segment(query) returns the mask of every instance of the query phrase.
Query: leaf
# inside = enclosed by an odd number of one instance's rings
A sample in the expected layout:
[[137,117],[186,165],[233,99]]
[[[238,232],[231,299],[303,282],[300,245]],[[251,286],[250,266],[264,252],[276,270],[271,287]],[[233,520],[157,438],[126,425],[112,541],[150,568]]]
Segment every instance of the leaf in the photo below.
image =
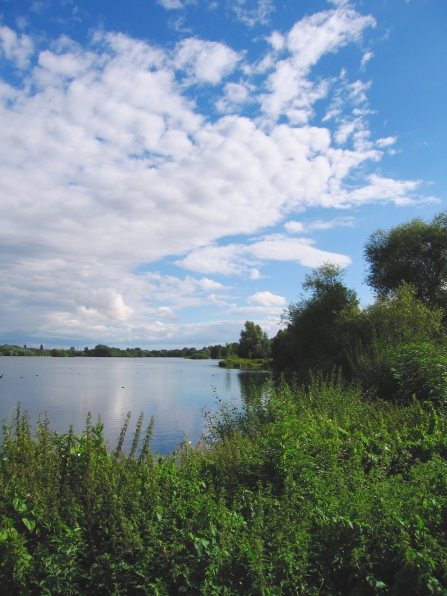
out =
[[13,499],[13,503],[14,509],[18,512],[25,512],[27,509],[26,503],[19,498],[17,497]]
[[31,531],[35,528],[36,522],[35,520],[31,520],[25,517],[23,517],[22,520],[26,527]]

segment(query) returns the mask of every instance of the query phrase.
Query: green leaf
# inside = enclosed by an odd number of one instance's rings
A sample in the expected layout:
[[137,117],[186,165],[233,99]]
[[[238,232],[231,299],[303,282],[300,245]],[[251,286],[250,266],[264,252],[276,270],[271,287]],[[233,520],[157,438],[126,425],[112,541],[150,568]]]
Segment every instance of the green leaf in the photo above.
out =
[[13,503],[14,509],[18,512],[23,512],[27,510],[27,507],[25,502],[20,499],[20,498],[17,497],[13,499]]
[[25,517],[23,517],[22,520],[26,527],[31,531],[35,528],[36,522],[35,520],[31,520]]

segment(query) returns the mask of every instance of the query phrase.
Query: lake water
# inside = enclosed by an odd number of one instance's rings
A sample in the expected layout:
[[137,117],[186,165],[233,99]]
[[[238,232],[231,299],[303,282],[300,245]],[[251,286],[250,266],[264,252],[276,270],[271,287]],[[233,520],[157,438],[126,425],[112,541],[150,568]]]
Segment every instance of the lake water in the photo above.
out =
[[154,435],[151,445],[152,451],[165,454],[174,449],[183,440],[197,441],[204,426],[202,408],[215,409],[217,396],[224,400],[234,399],[240,404],[241,394],[254,382],[259,388],[266,379],[269,373],[219,369],[217,360],[188,360],[180,358],[147,358],[141,359],[105,358],[0,357],[0,413],[1,421],[13,412],[20,399],[22,410],[27,410],[33,427],[40,413],[47,412],[51,428],[58,432],[67,432],[71,423],[78,435],[84,429],[88,411],[92,413],[95,423],[99,414],[104,425],[104,433],[112,448],[116,446],[116,442],[128,411],[133,412],[124,448],[129,448],[139,413],[143,410],[145,417],[143,428],[148,424],[151,416],[155,417]]

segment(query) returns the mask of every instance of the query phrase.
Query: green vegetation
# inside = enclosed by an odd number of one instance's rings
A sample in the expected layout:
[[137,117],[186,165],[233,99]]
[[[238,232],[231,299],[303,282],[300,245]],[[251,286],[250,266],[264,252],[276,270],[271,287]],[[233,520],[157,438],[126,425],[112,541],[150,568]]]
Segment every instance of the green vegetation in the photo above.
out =
[[396,291],[402,281],[412,284],[417,290],[417,296],[427,304],[433,306],[440,306],[445,309],[447,305],[446,285],[447,279],[447,212],[436,215],[430,223],[424,221],[418,218],[404,224],[395,227],[387,231],[381,229],[372,234],[365,246],[365,258],[370,267],[366,282],[382,296],[389,295]]
[[310,297],[303,297],[297,304],[291,304],[283,317],[288,329],[279,332],[272,342],[273,369],[298,376],[298,382],[308,383],[311,374],[320,371],[326,374],[339,367],[346,371],[348,364],[347,351],[352,345],[352,339],[346,336],[345,319],[360,311],[355,291],[347,289],[343,282],[344,273],[341,267],[331,264],[326,264],[306,275],[303,289],[310,293]]
[[413,400],[405,406],[379,401],[365,401],[361,390],[334,378],[324,383],[319,377],[306,389],[282,384],[259,395],[254,391],[245,398],[242,409],[223,402],[217,414],[207,414],[208,434],[195,449],[186,442],[169,457],[154,457],[149,450],[152,422],[140,444],[143,423],[140,417],[131,452],[126,458],[120,451],[126,427],[122,431],[117,450],[110,454],[105,447],[101,424],[88,424],[82,435],[51,433],[47,419],[40,420],[32,436],[26,416],[19,413],[5,430],[0,471],[0,576],[3,595],[60,594],[112,594],[343,595],[427,595],[447,593],[447,421],[444,409]]
[[42,344],[40,348],[27,348],[25,344],[24,348],[17,345],[4,344],[0,346],[0,356],[50,356],[50,350],[44,350]]
[[[0,578],[3,594],[23,596],[42,594],[142,595],[365,596],[447,596],[447,331],[441,288],[435,300],[427,299],[414,279],[404,279],[393,288],[380,293],[374,303],[361,310],[355,292],[344,285],[342,268],[327,263],[307,276],[303,288],[307,293],[283,315],[286,326],[271,342],[272,365],[282,376],[263,391],[244,391],[241,407],[219,400],[217,413],[205,412],[206,432],[194,448],[186,441],[168,457],[156,456],[150,450],[153,419],[144,434],[141,415],[128,456],[121,452],[130,417],[126,420],[114,453],[106,449],[101,422],[93,426],[89,419],[82,435],[52,433],[47,419],[40,419],[33,434],[25,414],[18,413],[4,428],[0,470]],[[246,367],[268,360],[266,352],[257,360],[255,347],[264,345],[260,327],[247,320],[239,343],[191,352],[183,355],[227,356],[223,364],[245,362]],[[423,261],[424,243],[420,243],[419,255]]]
[[272,358],[241,358],[236,355],[231,355],[225,359],[219,362],[219,366],[223,368],[239,369],[252,370],[270,370],[271,366]]
[[244,328],[241,332],[239,342],[226,345],[226,359],[218,363],[220,367],[228,368],[249,369],[247,370],[260,369],[265,369],[269,370],[271,361],[270,355],[271,349],[271,343],[266,333],[262,331],[261,327],[250,321],[246,321]]
[[157,357],[178,357],[196,359],[219,359],[226,356],[226,347],[219,345],[204,347],[200,350],[194,348],[149,350],[144,350],[138,347],[122,349],[108,346],[103,344],[99,344],[93,349],[84,348],[81,352],[72,347],[68,350],[62,349],[58,349],[44,350],[42,345],[39,349],[5,344],[6,345],[0,346],[0,356],[41,356],[64,357],[117,357],[134,358]]

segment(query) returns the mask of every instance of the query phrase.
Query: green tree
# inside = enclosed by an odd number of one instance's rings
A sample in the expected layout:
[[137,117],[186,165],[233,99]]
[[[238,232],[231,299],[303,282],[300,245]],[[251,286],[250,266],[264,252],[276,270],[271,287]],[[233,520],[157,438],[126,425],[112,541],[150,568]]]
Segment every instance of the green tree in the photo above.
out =
[[112,357],[113,355],[113,349],[107,346],[102,344],[99,344],[95,347],[92,355],[98,357]]
[[270,352],[270,341],[266,333],[262,331],[261,327],[250,321],[245,321],[245,329],[241,331],[238,349],[238,355],[242,358],[265,358],[269,356]]
[[[384,399],[411,398],[410,387],[422,399],[426,399],[427,391],[421,394],[420,386],[428,386],[425,377],[436,378],[429,370],[425,362],[429,360],[427,354],[439,354],[443,365],[442,355],[446,349],[442,347],[445,342],[444,329],[442,324],[443,312],[441,308],[432,308],[416,297],[417,291],[413,286],[403,283],[391,296],[378,296],[375,302],[347,320],[345,325],[349,328],[351,346],[348,350],[352,367],[349,377],[361,385],[366,393]],[[432,358],[432,370],[440,363]],[[433,396],[439,386],[434,383]],[[408,373],[413,366],[413,372]]]
[[223,356],[223,352],[222,354],[223,348],[224,347],[218,344],[213,346],[212,345],[210,352],[211,359],[221,359]]
[[287,324],[287,328],[279,332],[272,342],[273,367],[277,370],[295,374],[299,382],[308,383],[311,374],[320,371],[328,373],[335,367],[341,367],[345,372],[349,367],[346,346],[345,330],[347,314],[351,312],[357,313],[359,309],[357,296],[355,291],[346,287],[343,281],[344,269],[336,264],[326,263],[306,275],[303,289],[311,294],[303,297],[298,303],[290,305],[283,316],[283,321]]
[[387,230],[380,229],[373,233],[365,245],[364,252],[365,259],[369,265],[369,271],[366,277],[366,281],[379,295],[386,296],[392,294],[403,281],[412,284],[417,290],[417,296],[430,306],[436,305],[446,309],[447,305],[447,211],[435,216],[430,223],[418,218]]

